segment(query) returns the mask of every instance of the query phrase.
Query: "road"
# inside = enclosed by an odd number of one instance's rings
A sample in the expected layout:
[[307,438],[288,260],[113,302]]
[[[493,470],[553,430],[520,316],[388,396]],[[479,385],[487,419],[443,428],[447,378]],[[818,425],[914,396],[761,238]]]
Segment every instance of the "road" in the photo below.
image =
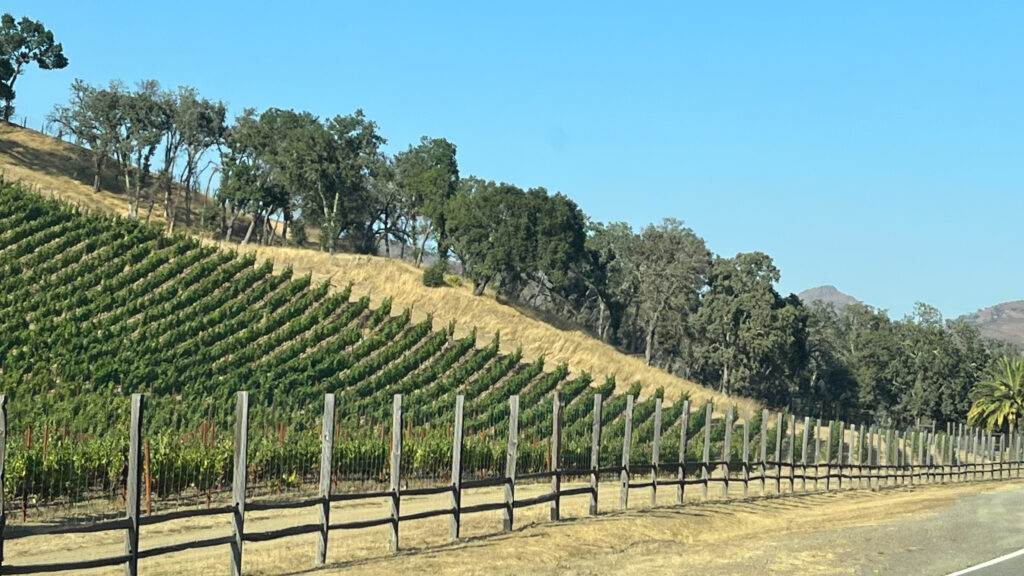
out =
[[[890,519],[879,518],[878,524],[805,533],[786,547],[793,554],[802,550],[831,547],[836,555],[830,561],[839,573],[846,573],[838,567],[851,567],[854,574],[899,574],[944,575],[957,572],[977,576],[1024,576],[1024,553],[986,567],[969,568],[1016,552],[1024,548],[1024,485],[1016,485],[984,493],[957,495],[951,505],[909,515],[898,515]],[[922,492],[933,490],[925,487]]]

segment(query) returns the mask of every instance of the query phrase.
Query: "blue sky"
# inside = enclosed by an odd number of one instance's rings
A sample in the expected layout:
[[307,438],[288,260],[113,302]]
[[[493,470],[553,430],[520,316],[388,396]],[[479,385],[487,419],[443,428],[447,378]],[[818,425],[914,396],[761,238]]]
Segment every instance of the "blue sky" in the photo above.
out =
[[637,227],[671,216],[684,220],[722,256],[758,249],[771,255],[783,274],[779,289],[786,294],[827,283],[901,318],[920,300],[953,317],[1004,301],[1024,299],[1024,266],[1020,266],[1024,185],[1024,35],[1020,34],[1024,5],[1013,3],[777,3],[716,2],[616,3],[587,2],[533,3],[237,2],[7,1],[1,10],[42,20],[63,44],[71,65],[59,72],[30,71],[18,81],[17,113],[39,124],[54,104],[66,101],[70,82],[77,77],[94,84],[155,78],[166,87],[188,84],[239,113],[244,107],[301,109],[326,117],[363,108],[397,152],[426,134],[456,143],[461,173],[566,193],[597,221],[624,220]]

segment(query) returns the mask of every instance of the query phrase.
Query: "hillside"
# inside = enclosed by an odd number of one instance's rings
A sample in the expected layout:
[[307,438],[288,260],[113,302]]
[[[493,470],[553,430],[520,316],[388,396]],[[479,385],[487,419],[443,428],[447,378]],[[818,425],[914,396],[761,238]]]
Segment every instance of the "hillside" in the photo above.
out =
[[1008,302],[985,308],[961,318],[976,326],[984,337],[1006,341],[1018,345],[1024,346],[1024,300]]
[[818,302],[825,305],[832,304],[838,311],[848,305],[860,303],[860,301],[840,291],[836,287],[829,285],[825,285],[802,291],[798,295],[801,301],[807,304],[814,302]]
[[[524,360],[532,362],[543,356],[547,370],[565,362],[574,376],[587,371],[599,382],[614,374],[619,393],[635,383],[640,383],[645,397],[662,387],[670,400],[685,392],[696,400],[723,397],[705,388],[648,366],[640,359],[623,354],[579,331],[561,330],[513,307],[498,303],[491,297],[474,297],[468,285],[429,290],[421,285],[421,271],[404,262],[378,257],[347,254],[331,255],[304,249],[231,244],[224,247],[255,255],[259,263],[272,260],[277,271],[289,266],[297,275],[312,274],[312,282],[328,281],[334,290],[343,290],[350,284],[352,297],[369,296],[372,306],[391,298],[395,311],[411,307],[413,322],[431,315],[439,325],[455,324],[455,337],[465,336],[475,327],[482,341],[488,341],[500,330],[501,352],[509,354],[521,348]],[[28,129],[0,123],[0,173],[9,181],[19,181],[31,186],[43,196],[58,198],[90,210],[110,214],[124,215],[128,210],[112,173],[103,178],[103,191],[92,193],[87,150]],[[152,211],[151,222],[158,224],[164,223],[158,206]],[[729,399],[732,403],[747,406],[746,401]],[[220,244],[207,238],[206,243]]]

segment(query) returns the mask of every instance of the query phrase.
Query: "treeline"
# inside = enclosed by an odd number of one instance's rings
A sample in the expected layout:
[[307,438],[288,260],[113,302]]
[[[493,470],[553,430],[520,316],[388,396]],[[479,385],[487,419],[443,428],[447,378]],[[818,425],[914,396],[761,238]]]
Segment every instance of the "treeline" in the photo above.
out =
[[427,137],[392,156],[383,151],[386,140],[361,110],[324,119],[310,113],[272,108],[260,113],[249,109],[229,122],[224,104],[202,98],[190,87],[165,92],[152,80],[131,89],[116,81],[103,89],[75,81],[69,104],[55,107],[51,120],[93,151],[97,189],[104,163],[113,160],[122,174],[132,217],[139,217],[140,202],[159,203],[173,227],[176,197],[183,196],[186,222],[203,173],[218,171],[221,183],[200,222],[224,239],[269,244],[315,245],[326,251],[342,250],[414,259],[418,266],[425,254],[432,255],[442,271],[455,262],[480,296],[489,288],[504,299],[542,310],[652,364],[730,394],[744,395],[802,413],[848,418],[880,418],[902,424],[914,419],[963,420],[969,407],[968,392],[1003,349],[963,323],[945,323],[935,310],[921,305],[912,317],[891,321],[884,312],[857,305],[840,311],[805,306],[795,295],[783,296],[774,288],[781,276],[769,255],[757,252],[725,257],[711,254],[701,236],[672,218],[637,230],[626,224],[591,221],[573,200],[538,187],[529,189],[460,174],[453,142]]

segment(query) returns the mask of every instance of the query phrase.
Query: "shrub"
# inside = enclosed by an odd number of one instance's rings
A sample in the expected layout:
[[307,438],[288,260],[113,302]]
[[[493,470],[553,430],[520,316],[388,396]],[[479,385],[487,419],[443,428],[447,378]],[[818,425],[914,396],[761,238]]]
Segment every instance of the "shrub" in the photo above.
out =
[[445,285],[444,275],[447,270],[447,263],[442,260],[436,263],[425,270],[423,276],[423,285],[430,287],[439,287]]

